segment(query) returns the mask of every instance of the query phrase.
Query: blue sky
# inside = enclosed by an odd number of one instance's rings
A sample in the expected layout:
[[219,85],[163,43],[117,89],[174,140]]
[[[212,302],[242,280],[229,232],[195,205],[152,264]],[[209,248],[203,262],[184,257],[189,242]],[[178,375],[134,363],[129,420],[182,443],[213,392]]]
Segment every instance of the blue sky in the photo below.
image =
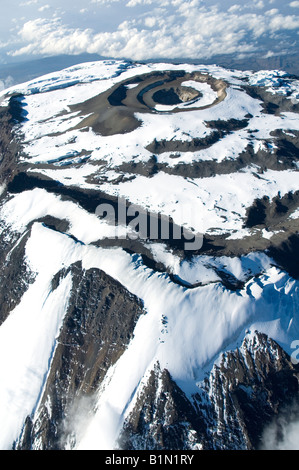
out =
[[157,58],[209,58],[219,54],[232,54],[237,58],[243,58],[249,55],[257,55],[264,57],[298,52],[299,26],[299,1],[263,0],[252,0],[248,2],[237,0],[105,0],[88,0],[84,2],[76,0],[8,0],[2,1],[2,12],[0,22],[0,64],[29,59],[65,54],[97,53],[103,56],[141,60]]

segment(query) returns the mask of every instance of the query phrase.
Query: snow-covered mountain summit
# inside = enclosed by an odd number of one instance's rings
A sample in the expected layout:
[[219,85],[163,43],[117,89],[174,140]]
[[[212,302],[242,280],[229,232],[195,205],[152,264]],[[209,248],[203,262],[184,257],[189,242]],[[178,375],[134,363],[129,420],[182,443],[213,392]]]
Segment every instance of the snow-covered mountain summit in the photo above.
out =
[[298,233],[299,189],[298,185],[299,79],[279,71],[242,72],[211,66],[136,63],[120,61],[100,61],[75,66],[5,90],[1,95],[0,176],[1,193],[0,384],[0,448],[61,449],[230,449],[259,448],[265,427],[283,408],[298,398],[296,347],[299,343],[298,292]]

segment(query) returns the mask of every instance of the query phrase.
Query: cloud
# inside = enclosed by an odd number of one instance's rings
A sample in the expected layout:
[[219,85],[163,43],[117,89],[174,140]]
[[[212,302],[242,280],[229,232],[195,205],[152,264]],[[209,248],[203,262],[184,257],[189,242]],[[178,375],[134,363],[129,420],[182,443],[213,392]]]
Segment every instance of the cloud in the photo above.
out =
[[69,29],[62,24],[60,18],[56,18],[48,20],[43,18],[37,18],[39,19],[27,21],[18,33],[22,41],[29,44],[22,47],[18,50],[10,53],[10,55],[14,56],[26,54],[30,54],[53,55],[65,53],[72,54],[83,52],[88,49],[89,44],[92,37],[91,30]]
[[134,7],[138,5],[150,5],[154,3],[154,0],[129,0],[127,4],[125,5],[128,7]]
[[278,9],[274,8],[275,9],[271,9],[267,11],[266,12],[265,14],[269,16],[277,15],[279,13]]
[[[47,19],[39,18],[26,22],[18,33],[22,45],[19,49],[10,51],[10,55],[34,54],[47,55],[93,53],[116,58],[129,58],[135,60],[143,60],[157,58],[208,58],[220,54],[234,54],[241,56],[254,53],[267,54],[269,50],[276,52],[281,47],[276,34],[284,34],[284,48],[288,46],[288,35],[299,29],[299,16],[279,13],[277,9],[269,10],[268,14],[259,10],[265,2],[255,0],[256,11],[235,5],[223,12],[218,4],[207,6],[199,0],[184,1],[180,0],[129,0],[125,7],[132,8],[138,5],[151,5],[150,10],[120,22],[112,31],[97,32],[91,29],[72,28],[63,23],[61,19]],[[116,0],[92,0],[97,3],[110,3]]]
[[50,5],[47,4],[42,6],[37,10],[40,12],[42,12],[50,8]]
[[30,6],[30,5],[38,3],[38,0],[29,0],[25,2],[22,2],[21,1],[20,6]]
[[261,0],[257,1],[255,0],[254,2],[256,7],[260,9],[264,8],[264,6],[265,6],[263,1]]
[[[9,75],[5,79],[1,79],[0,82],[0,92],[14,85],[14,81],[13,77]],[[1,192],[0,190],[0,194],[1,196]]]
[[107,5],[112,3],[116,3],[120,1],[118,0],[91,0],[91,3],[95,4],[96,3],[102,5]]
[[291,1],[293,2],[289,3],[289,6],[294,8],[299,7],[299,1],[295,0],[297,1]]
[[264,450],[299,450],[299,443],[298,438],[299,432],[298,405],[293,406],[284,410],[280,414],[269,426],[267,426],[263,434],[261,449]]
[[228,10],[228,12],[231,12],[229,13],[239,11],[243,9],[241,5],[235,4],[231,6]]
[[156,25],[157,21],[157,19],[155,17],[151,16],[144,18],[144,23],[147,27],[152,28]]

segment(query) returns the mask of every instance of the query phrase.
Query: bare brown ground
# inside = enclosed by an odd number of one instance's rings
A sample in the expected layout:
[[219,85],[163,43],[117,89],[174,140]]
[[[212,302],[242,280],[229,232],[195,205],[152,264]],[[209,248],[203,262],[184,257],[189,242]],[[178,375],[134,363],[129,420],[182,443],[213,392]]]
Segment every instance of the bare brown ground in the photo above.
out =
[[[193,107],[192,110],[196,110],[208,108],[214,106],[225,99],[227,86],[225,82],[214,78],[206,74],[195,73],[175,72],[154,72],[149,74],[137,76],[120,82],[113,86],[108,90],[82,103],[71,107],[72,111],[78,111],[83,115],[89,115],[76,126],[75,129],[90,127],[97,133],[104,135],[112,135],[130,132],[141,126],[141,122],[135,117],[135,113],[156,113],[159,112],[154,109],[155,103],[153,99],[153,95],[157,90],[164,89],[182,87],[182,82],[189,80],[200,82],[208,83],[217,94],[216,100],[209,105],[201,107]],[[175,107],[171,112],[175,113],[188,111],[188,109],[183,109]],[[135,84],[134,88],[128,88],[127,85]]]

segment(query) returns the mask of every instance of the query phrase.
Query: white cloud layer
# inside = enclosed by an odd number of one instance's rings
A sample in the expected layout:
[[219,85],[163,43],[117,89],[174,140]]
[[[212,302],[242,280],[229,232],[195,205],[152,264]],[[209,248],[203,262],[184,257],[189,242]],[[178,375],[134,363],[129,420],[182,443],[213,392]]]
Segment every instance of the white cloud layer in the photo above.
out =
[[58,18],[52,17],[48,18],[40,17],[24,22],[17,35],[20,46],[8,52],[10,56],[31,55],[45,55],[93,53],[116,58],[129,58],[136,60],[159,58],[208,58],[220,54],[235,54],[240,57],[257,52],[270,55],[289,52],[288,47],[295,44],[294,37],[298,39],[299,17],[294,8],[299,2],[293,1],[287,11],[272,7],[276,0],[255,0],[249,4],[230,1],[225,9],[222,4],[197,0],[128,0],[124,3],[117,0],[92,0],[87,6],[97,9],[99,16],[102,9],[121,6],[123,10],[133,12],[130,16],[126,15],[120,16],[116,27],[109,31],[103,30],[103,23],[100,32],[90,27],[72,27],[66,22],[67,15]]
[[[1,80],[0,81],[0,92],[9,87],[13,86],[14,82],[13,77],[9,76],[8,75],[5,79]],[[0,196],[2,191],[0,186]]]
[[299,450],[299,443],[298,438],[299,432],[298,405],[286,410],[280,415],[276,418],[277,419],[268,426],[267,426],[263,434],[261,449],[264,450]]

